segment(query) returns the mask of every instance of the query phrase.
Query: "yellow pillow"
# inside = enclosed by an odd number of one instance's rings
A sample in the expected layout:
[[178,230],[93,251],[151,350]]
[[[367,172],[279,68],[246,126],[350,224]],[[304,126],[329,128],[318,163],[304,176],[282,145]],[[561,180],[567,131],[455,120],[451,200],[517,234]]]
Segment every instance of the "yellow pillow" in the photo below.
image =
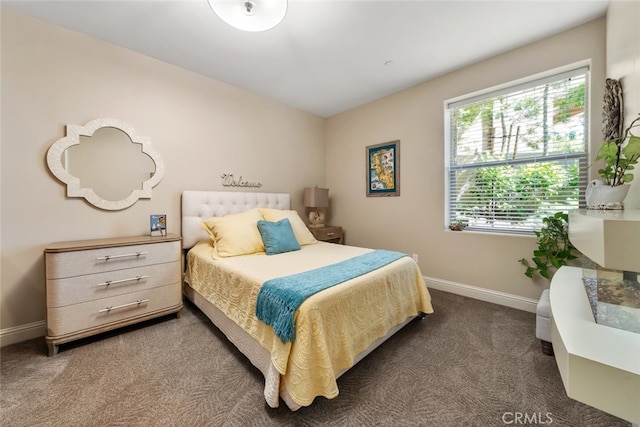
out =
[[213,217],[203,222],[201,226],[212,238],[214,246],[213,257],[217,259],[227,257],[265,252],[262,238],[257,226],[257,221],[263,219],[258,208],[256,208],[237,214],[233,214],[220,217]]
[[318,242],[295,210],[286,210],[261,208],[260,211],[265,221],[276,222],[286,218],[289,219],[292,228],[299,245],[306,245]]

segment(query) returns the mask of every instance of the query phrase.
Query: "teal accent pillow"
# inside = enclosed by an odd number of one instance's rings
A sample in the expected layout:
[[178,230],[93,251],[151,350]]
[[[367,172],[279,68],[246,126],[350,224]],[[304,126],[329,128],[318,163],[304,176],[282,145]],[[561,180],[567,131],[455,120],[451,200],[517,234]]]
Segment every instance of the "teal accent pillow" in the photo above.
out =
[[272,255],[287,252],[300,250],[300,246],[295,236],[289,219],[285,218],[276,222],[272,222],[261,220],[257,221],[257,226],[261,235],[267,255]]

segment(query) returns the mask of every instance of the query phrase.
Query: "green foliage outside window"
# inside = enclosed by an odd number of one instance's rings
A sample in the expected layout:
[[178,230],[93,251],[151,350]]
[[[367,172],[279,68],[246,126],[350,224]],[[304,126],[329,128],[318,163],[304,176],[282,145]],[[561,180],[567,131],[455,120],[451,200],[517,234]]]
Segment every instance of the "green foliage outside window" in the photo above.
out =
[[567,194],[567,189],[571,189],[566,201],[568,206],[570,201],[577,201],[579,196],[577,183],[579,178],[577,165],[571,168],[568,174],[566,168],[550,162],[526,164],[521,166],[503,166],[477,169],[471,179],[467,182],[468,186],[464,193],[464,198],[457,203],[458,211],[469,217],[482,217],[506,221],[517,222],[535,215],[544,207],[548,200],[558,201],[562,194]]

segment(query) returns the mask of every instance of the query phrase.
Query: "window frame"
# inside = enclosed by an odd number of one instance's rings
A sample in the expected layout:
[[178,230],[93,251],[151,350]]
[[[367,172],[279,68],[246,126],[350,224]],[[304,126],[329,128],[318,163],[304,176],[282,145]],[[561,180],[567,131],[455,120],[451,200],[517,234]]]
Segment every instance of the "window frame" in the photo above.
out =
[[[454,108],[493,98],[514,93],[520,90],[534,87],[580,75],[585,75],[584,126],[584,152],[576,153],[566,153],[544,157],[550,161],[557,159],[562,160],[574,158],[580,159],[580,169],[578,173],[579,185],[579,192],[578,207],[582,208],[586,206],[584,193],[588,179],[588,171],[590,155],[590,131],[591,119],[590,115],[591,107],[590,97],[591,91],[591,60],[584,60],[493,86],[473,92],[444,100],[443,104],[444,118],[444,170],[445,198],[444,209],[445,229],[449,229],[449,225],[454,221],[452,214],[452,201],[455,196],[452,192],[454,181],[452,173],[453,169],[475,168],[471,165],[466,165],[460,168],[452,168],[452,155],[453,145],[452,137],[451,110]],[[495,234],[533,235],[539,230],[542,223],[540,219],[537,229],[524,230],[513,228],[469,227],[471,231]],[[522,159],[517,159],[493,163],[490,167],[508,164],[512,165],[533,164],[533,161]]]

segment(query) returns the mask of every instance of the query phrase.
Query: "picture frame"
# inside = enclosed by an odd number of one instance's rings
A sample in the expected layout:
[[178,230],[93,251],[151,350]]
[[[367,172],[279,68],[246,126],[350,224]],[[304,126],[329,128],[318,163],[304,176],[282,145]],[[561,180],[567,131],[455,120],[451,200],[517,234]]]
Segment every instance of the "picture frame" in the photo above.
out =
[[166,214],[151,214],[150,217],[150,236],[166,236]]
[[400,196],[400,141],[396,140],[389,142],[367,146],[366,149],[366,182],[367,188],[366,193],[366,197],[392,196]]

